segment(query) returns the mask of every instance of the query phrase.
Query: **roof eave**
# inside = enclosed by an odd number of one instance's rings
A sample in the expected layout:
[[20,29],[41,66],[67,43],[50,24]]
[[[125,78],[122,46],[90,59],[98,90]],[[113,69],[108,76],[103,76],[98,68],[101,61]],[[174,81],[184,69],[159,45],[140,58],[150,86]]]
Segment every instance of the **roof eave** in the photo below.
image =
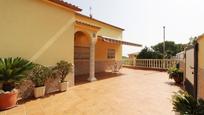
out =
[[94,18],[90,18],[89,16],[84,15],[80,13],[77,13],[76,11],[76,15],[84,17],[88,19],[93,20],[106,25],[113,27],[122,31],[126,30],[125,29],[115,26],[111,24],[109,24],[105,22],[98,20]]
[[74,11],[82,12],[81,11],[83,10],[77,6],[74,5],[66,2],[62,0],[48,0],[48,1],[62,6],[70,9]]
[[202,38],[204,38],[204,34],[203,34],[199,36],[198,37],[196,41],[198,41]]

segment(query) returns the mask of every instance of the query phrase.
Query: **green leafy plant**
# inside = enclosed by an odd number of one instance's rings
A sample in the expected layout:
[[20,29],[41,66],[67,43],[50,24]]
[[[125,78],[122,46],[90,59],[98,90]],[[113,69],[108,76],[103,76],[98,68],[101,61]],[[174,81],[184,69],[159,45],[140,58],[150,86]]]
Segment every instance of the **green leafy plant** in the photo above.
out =
[[175,112],[179,112],[182,115],[204,115],[204,100],[200,99],[197,100],[190,95],[186,92],[184,91],[180,91],[176,93],[172,96],[173,111],[174,110]]
[[15,87],[15,85],[19,83],[24,79],[27,77],[26,74],[27,71],[32,69],[34,66],[35,65],[31,62],[25,59],[19,58],[21,57],[14,58],[8,57],[10,58],[0,58],[0,81],[3,85],[2,86],[2,90],[5,91],[12,91]]
[[171,79],[174,77],[174,76],[182,74],[182,70],[181,72],[178,68],[174,67],[170,67],[172,68],[169,68],[167,72],[168,72],[170,80]]
[[45,80],[46,82],[47,78],[51,76],[51,72],[50,68],[40,65],[36,65],[29,74],[29,76],[32,81],[35,85],[35,87],[40,87],[45,85]]
[[68,74],[69,73],[73,71],[73,65],[72,64],[67,62],[68,61],[63,61],[63,60],[59,62],[58,62],[56,66],[53,68],[53,74],[54,72],[55,76],[60,77],[60,79],[61,81],[59,82],[65,82],[66,77]]

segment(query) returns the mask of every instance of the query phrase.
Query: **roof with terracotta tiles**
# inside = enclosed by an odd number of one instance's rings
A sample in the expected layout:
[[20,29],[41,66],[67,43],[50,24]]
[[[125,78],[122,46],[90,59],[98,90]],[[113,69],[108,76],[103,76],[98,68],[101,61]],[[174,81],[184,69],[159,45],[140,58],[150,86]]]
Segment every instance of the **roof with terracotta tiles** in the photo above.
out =
[[66,2],[62,0],[47,0],[52,2],[58,4],[71,9],[77,11],[82,11],[82,9],[72,4]]
[[74,22],[77,24],[83,25],[91,27],[98,29],[100,29],[100,27],[93,25],[80,21],[79,22],[78,20]]
[[[83,10],[77,6],[74,5],[70,3],[65,2],[64,0],[47,0],[49,1],[62,6],[69,8],[75,11],[79,11],[79,12]],[[113,25],[111,24],[109,24],[105,22],[92,18],[91,18],[88,16],[84,15],[80,13],[76,13],[76,15],[77,15],[90,19],[98,22],[104,24],[115,28],[120,30],[124,31],[124,29]]]
[[76,15],[84,17],[88,19],[93,20],[106,25],[116,28],[120,30],[124,31],[124,29],[113,25],[111,24],[109,24],[105,22],[92,18],[88,16],[84,15],[80,13],[76,13]]

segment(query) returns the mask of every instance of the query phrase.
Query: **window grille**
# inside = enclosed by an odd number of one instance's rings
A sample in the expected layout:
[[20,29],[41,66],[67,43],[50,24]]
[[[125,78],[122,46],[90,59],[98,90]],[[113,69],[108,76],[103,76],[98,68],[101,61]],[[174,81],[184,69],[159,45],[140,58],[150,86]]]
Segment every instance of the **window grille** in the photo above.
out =
[[108,49],[107,56],[108,59],[114,59],[115,57],[115,49]]

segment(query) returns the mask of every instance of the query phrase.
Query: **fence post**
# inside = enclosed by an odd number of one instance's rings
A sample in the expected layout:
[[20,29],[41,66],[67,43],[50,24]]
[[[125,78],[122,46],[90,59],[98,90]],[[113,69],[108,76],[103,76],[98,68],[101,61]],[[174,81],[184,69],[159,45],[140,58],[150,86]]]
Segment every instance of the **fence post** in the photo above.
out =
[[133,67],[137,66],[136,65],[136,58],[133,58]]
[[165,69],[165,59],[163,59],[162,61],[163,67],[162,65],[162,69]]

